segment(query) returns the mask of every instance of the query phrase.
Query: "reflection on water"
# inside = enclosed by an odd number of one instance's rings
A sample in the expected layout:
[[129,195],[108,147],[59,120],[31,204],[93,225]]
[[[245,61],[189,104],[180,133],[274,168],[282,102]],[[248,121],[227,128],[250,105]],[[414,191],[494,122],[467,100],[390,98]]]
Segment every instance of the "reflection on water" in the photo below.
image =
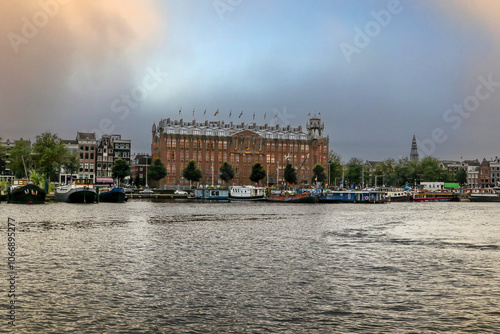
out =
[[[0,205],[0,217],[5,223],[9,216],[17,220],[18,315],[16,329],[21,333],[113,333],[272,332],[440,332],[496,332],[500,326],[500,205],[476,203],[395,203],[384,205],[347,205],[244,203],[216,203],[131,201],[124,204],[105,203],[90,205],[55,203],[40,206]],[[6,250],[6,223],[1,228],[0,248]]]

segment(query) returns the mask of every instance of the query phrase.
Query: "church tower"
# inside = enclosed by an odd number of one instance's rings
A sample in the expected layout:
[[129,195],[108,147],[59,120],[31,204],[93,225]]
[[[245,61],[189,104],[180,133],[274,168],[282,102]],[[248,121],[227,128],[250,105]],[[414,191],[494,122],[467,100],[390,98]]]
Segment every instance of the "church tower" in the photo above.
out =
[[413,137],[411,148],[410,157],[410,161],[417,161],[419,160],[419,156],[418,152],[416,138],[414,134]]

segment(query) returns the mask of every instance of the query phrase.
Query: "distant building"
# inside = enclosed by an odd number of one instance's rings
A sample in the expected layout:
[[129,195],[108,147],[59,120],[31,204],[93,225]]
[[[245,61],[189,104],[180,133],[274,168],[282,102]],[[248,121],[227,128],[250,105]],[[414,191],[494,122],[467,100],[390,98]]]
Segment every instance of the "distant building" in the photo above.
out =
[[494,159],[496,160],[490,162],[491,178],[491,186],[500,186],[500,162],[498,158]]
[[[100,139],[97,141],[96,168],[96,178],[101,179],[105,178],[107,179],[112,178],[112,167],[114,164],[114,157],[113,144],[110,135],[102,135]],[[102,180],[99,180],[98,183]]]
[[190,160],[194,160],[197,166],[202,172],[203,177],[200,183],[207,185],[223,183],[219,176],[219,167],[226,161],[232,165],[235,172],[233,184],[238,185],[253,184],[249,179],[253,163],[260,162],[268,175],[261,183],[284,185],[283,171],[287,162],[291,163],[297,170],[298,184],[310,184],[312,177],[312,168],[316,163],[328,166],[328,149],[329,139],[323,135],[324,125],[319,118],[311,118],[307,126],[307,132],[303,131],[301,126],[293,129],[290,125],[283,127],[279,125],[271,126],[267,124],[259,126],[254,123],[238,125],[222,121],[212,122],[207,121],[203,123],[176,121],[165,119],[152,126],[152,160],[159,157],[165,165],[167,170],[167,177],[160,181],[160,186],[174,186],[181,185],[186,186],[190,183],[182,177],[182,171]]
[[467,184],[468,188],[479,188],[479,166],[475,166],[469,165],[467,168]]
[[413,136],[411,148],[410,157],[410,161],[417,161],[419,160],[419,156],[418,151],[416,137],[414,134]]
[[151,155],[143,153],[139,153],[132,157],[131,176],[131,181],[135,184],[138,176],[139,177],[141,184],[145,184],[146,179],[147,175],[147,169],[150,164],[151,166],[152,160]]
[[78,151],[80,158],[80,167],[78,173],[78,178],[91,179],[95,182],[95,170],[96,138],[95,133],[89,133],[77,132],[76,140],[78,144]]
[[112,178],[112,169],[116,160],[121,159],[125,160],[130,165],[131,140],[126,140],[122,139],[121,135],[114,134],[112,135],[102,135],[100,139],[97,142],[96,167],[96,177],[101,180],[96,180],[98,183],[103,182],[113,182],[109,179]]
[[480,166],[479,169],[479,188],[489,188],[491,184],[491,170],[489,164],[489,162],[485,159],[483,159],[483,161]]

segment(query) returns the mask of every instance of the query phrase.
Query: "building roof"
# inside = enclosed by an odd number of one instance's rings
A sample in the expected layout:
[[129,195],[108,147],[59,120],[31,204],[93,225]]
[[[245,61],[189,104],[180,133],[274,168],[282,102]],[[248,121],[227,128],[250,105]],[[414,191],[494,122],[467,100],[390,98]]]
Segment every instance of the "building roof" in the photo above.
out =
[[157,126],[155,123],[152,128],[153,132],[165,132],[175,134],[200,135],[231,136],[243,131],[251,131],[265,138],[296,139],[308,140],[308,134],[302,130],[302,126],[294,128],[289,125],[283,126],[279,124],[273,125],[266,124],[260,126],[255,123],[248,123],[234,124],[233,122],[227,123],[223,121],[206,121],[203,123],[198,123],[194,120],[191,122],[184,122],[182,119],[177,121],[167,118],[160,121]]
[[76,140],[96,140],[96,138],[95,133],[91,133],[77,132],[77,135]]

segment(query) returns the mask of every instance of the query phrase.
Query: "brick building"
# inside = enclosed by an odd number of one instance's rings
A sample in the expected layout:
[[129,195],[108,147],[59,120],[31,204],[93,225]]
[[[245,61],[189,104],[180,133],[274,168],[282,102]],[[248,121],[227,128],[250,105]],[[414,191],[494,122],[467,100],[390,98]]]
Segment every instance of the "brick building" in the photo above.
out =
[[83,179],[91,179],[95,182],[95,168],[96,138],[95,133],[89,133],[77,132],[76,140],[78,144],[78,151],[80,158],[80,167],[78,173],[78,178]]
[[283,170],[288,160],[297,169],[298,183],[303,184],[311,183],[313,165],[319,163],[326,167],[328,163],[329,138],[323,136],[324,125],[319,118],[312,118],[307,125],[307,132],[302,130],[302,126],[295,128],[289,126],[283,127],[279,125],[271,126],[267,124],[259,126],[254,123],[244,124],[223,123],[224,121],[198,123],[191,122],[176,121],[169,119],[163,119],[152,127],[152,159],[160,157],[167,170],[167,177],[160,181],[160,186],[190,185],[182,176],[182,171],[190,160],[196,161],[197,167],[202,171],[203,177],[200,184],[211,185],[223,184],[219,177],[219,167],[226,161],[232,165],[235,172],[233,184],[238,185],[252,184],[249,177],[253,163],[260,162],[266,171],[267,177],[261,183],[284,185]]

